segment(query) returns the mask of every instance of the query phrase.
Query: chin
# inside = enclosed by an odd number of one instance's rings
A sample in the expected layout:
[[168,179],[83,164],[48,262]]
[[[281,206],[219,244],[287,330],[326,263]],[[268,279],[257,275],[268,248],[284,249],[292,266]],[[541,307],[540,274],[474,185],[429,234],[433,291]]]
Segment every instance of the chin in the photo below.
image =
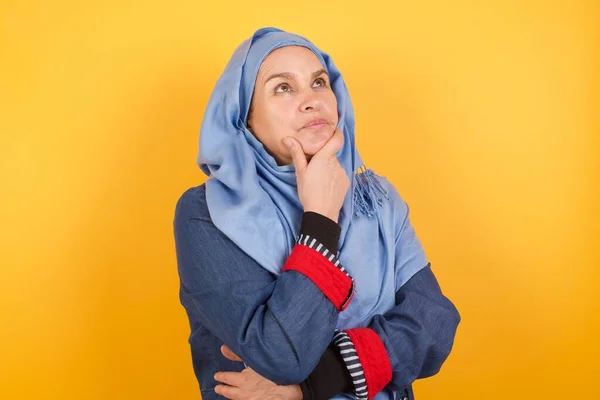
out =
[[301,141],[305,154],[309,155],[313,155],[317,153],[326,144],[333,134],[333,132],[330,133],[317,138],[312,138],[305,140]]
[[326,143],[324,143],[320,145],[310,144],[312,145],[303,145],[304,154],[308,157],[310,156],[311,157],[315,155],[323,146]]

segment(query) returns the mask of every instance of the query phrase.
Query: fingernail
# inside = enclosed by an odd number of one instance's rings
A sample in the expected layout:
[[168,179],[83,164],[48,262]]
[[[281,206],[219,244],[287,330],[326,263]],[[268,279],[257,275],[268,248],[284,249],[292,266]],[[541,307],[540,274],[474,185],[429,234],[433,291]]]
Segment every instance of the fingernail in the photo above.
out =
[[292,147],[293,145],[293,141],[291,139],[287,138],[286,138],[283,140],[285,145],[288,147]]
[[220,375],[218,374],[220,373],[215,373],[214,375],[214,379],[217,380],[219,380]]

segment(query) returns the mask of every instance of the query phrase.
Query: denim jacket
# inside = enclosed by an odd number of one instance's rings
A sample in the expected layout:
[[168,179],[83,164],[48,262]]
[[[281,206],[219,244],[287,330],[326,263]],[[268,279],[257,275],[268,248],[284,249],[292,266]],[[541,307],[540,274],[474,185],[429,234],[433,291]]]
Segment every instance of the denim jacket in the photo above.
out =
[[[315,368],[325,349],[331,344],[339,310],[312,280],[300,273],[283,273],[278,277],[265,270],[215,227],[210,218],[206,202],[204,184],[187,190],[180,198],[175,209],[174,230],[180,287],[180,301],[188,316],[191,332],[188,340],[191,350],[193,368],[204,400],[223,398],[213,391],[217,383],[212,376],[219,371],[242,371],[245,366],[241,363],[228,360],[219,351],[224,343],[259,374],[279,385],[288,385],[303,382]],[[367,328],[376,333],[387,354],[385,362],[391,364],[391,380],[377,394],[368,396],[377,400],[396,399],[414,399],[412,384],[415,379],[428,377],[437,373],[451,351],[460,316],[453,304],[443,295],[429,264],[396,291],[396,305],[383,315],[376,315]],[[331,399],[354,399],[354,393],[340,393]]]

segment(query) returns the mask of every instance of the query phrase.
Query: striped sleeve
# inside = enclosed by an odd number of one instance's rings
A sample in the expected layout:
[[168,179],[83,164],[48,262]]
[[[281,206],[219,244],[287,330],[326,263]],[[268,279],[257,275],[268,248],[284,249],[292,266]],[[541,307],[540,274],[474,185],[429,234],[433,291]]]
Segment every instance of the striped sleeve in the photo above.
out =
[[354,393],[357,400],[368,399],[368,390],[363,368],[353,343],[348,335],[345,331],[337,330],[334,336],[333,341],[339,350],[345,365],[350,375],[354,388]]
[[337,256],[311,235],[301,233],[296,240],[296,244],[287,260],[282,272],[291,271],[295,271],[304,275],[319,287],[324,294],[334,305],[340,312],[347,308],[354,294],[354,280],[341,264]]
[[355,397],[360,400],[370,400],[388,384],[392,378],[392,373],[391,364],[387,352],[383,343],[375,331],[368,328],[356,328],[343,331],[336,331],[334,338],[334,342],[338,348],[351,377],[354,387]]

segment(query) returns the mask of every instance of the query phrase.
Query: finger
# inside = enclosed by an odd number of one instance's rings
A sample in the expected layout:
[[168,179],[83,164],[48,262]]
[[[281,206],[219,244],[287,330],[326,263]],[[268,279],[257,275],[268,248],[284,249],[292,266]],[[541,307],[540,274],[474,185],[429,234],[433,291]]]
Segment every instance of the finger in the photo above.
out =
[[221,349],[222,354],[228,359],[232,361],[241,362],[243,361],[225,345],[222,345],[220,349]]
[[221,382],[230,386],[239,387],[244,383],[245,379],[241,373],[237,372],[219,372],[214,375],[214,380]]
[[296,171],[300,173],[304,171],[307,165],[307,161],[302,147],[299,141],[292,137],[285,137],[284,140],[284,144],[288,149],[292,158]]
[[319,153],[326,154],[331,156],[335,156],[335,155],[343,146],[344,142],[344,138],[342,130],[338,128],[334,132],[332,136],[327,142],[318,152]]
[[224,385],[219,385],[215,386],[215,388],[216,393],[225,397],[228,399],[233,400],[241,399],[242,398],[241,393],[242,395],[242,391],[238,388]]

